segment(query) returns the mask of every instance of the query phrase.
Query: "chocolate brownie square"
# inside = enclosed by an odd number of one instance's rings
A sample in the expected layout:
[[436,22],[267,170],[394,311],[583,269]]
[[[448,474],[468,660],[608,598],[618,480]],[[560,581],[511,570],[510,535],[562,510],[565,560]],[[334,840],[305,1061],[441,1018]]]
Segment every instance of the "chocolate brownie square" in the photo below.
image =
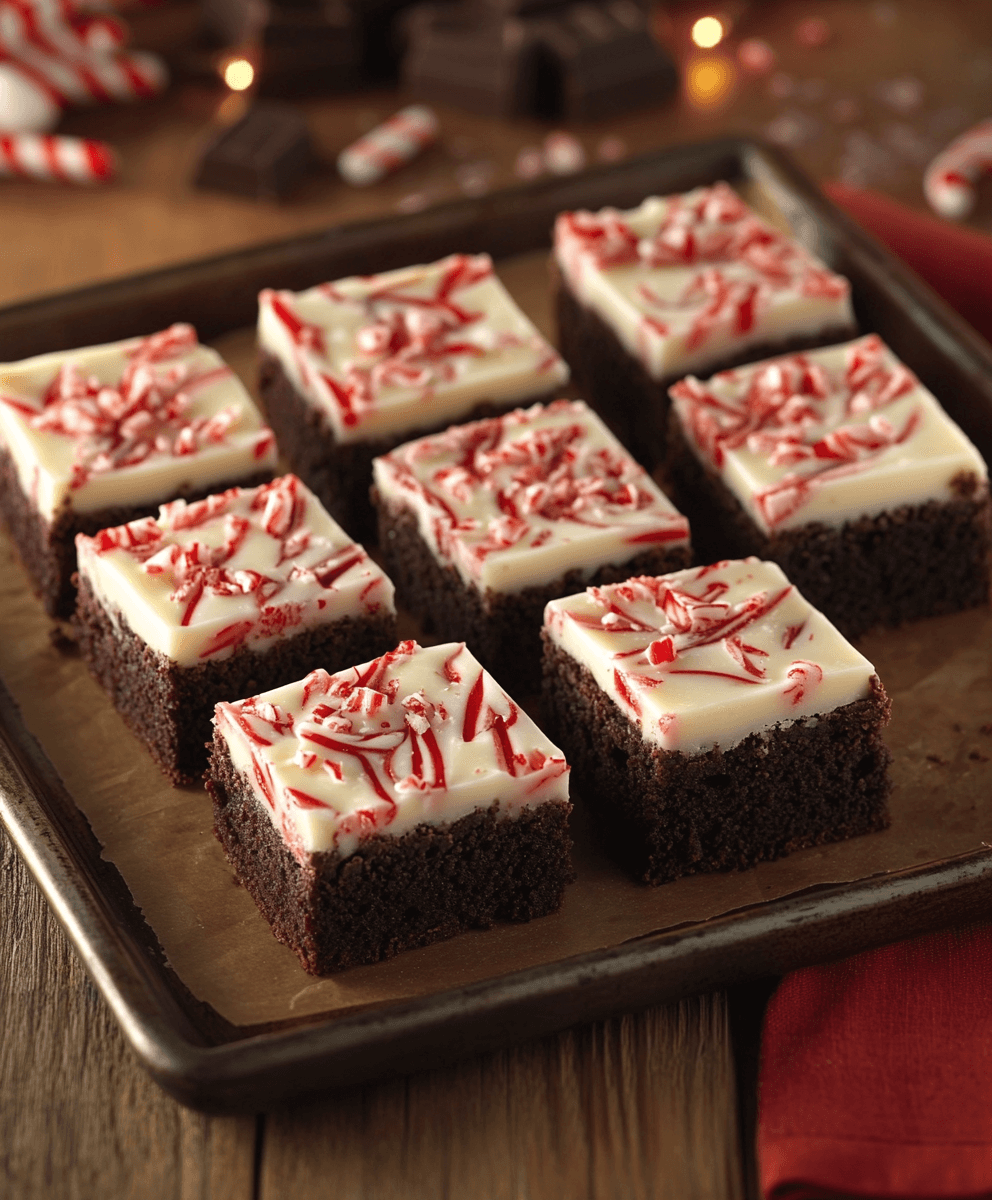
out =
[[513,691],[530,692],[540,687],[540,631],[546,602],[584,585],[617,581],[637,572],[662,573],[690,563],[689,524],[584,402],[562,400],[461,426],[403,445],[374,463],[375,497],[380,513],[380,545],[403,604],[440,637],[465,639],[486,667]]
[[624,443],[652,470],[663,457],[668,407],[667,385],[695,370],[713,371],[782,350],[822,345],[856,333],[848,284],[798,243],[755,214],[725,182],[679,195],[648,198],[634,210],[560,213],[555,225],[554,256],[559,277],[558,306],[559,345],[582,395],[601,413]]
[[453,255],[434,263],[371,276],[347,278],[296,294],[266,290],[259,295],[260,392],[284,456],[347,530],[359,539],[371,536],[375,521],[368,501],[372,459],[414,436],[443,429],[452,422],[499,412],[526,400],[548,397],[569,377],[564,362],[512,300],[495,273],[489,255]]
[[886,828],[889,753],[881,738],[891,706],[872,666],[787,580],[777,565],[752,559],[713,564],[661,577],[641,577],[550,602],[545,620],[544,717],[573,767],[575,790],[594,816],[603,844],[640,882],[659,884],[695,873],[745,868],[799,849]]
[[313,495],[292,475],[254,489],[233,489],[189,505],[181,500],[162,507],[159,515],[78,538],[79,594],[75,623],[83,656],[133,732],[144,742],[160,768],[176,784],[194,782],[204,772],[215,704],[283,684],[318,666],[332,671],[396,644],[393,585],[378,566],[330,518]]
[[709,558],[752,554],[777,561],[793,583],[849,637],[857,637],[875,625],[885,626],[986,604],[990,589],[990,502],[986,467],[978,451],[946,414],[933,396],[874,334],[852,342],[723,372],[704,383],[690,377],[672,387],[673,411],[668,474],[700,537],[702,555]]
[[189,325],[175,325],[161,333],[105,345],[45,355],[0,366],[0,512],[48,614],[68,618],[74,607],[75,536],[153,514],[161,503],[181,497],[192,500],[236,484],[250,486],[271,479],[276,463],[275,439],[239,380],[216,352],[198,344],[195,330]]
[[460,643],[423,648],[408,640],[380,658],[332,675],[319,669],[298,682],[240,702],[218,704],[208,786],[213,799],[216,832],[237,876],[251,894],[278,939],[294,949],[305,969],[316,975],[381,959],[501,920],[525,921],[557,911],[571,876],[567,764],[561,754]]

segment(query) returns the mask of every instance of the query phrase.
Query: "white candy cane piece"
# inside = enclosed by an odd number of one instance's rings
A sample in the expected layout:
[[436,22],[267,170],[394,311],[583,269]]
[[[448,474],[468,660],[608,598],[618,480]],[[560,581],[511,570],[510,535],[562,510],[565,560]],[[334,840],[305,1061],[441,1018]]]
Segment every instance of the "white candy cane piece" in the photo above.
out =
[[961,135],[932,160],[924,175],[924,193],[931,207],[941,215],[953,219],[962,219],[970,213],[976,201],[976,185],[979,177],[992,169],[992,120],[985,120]]
[[105,182],[111,179],[116,171],[116,160],[110,147],[99,141],[71,137],[29,134],[0,135],[0,177],[20,177],[46,181],[86,184]]
[[43,81],[38,81],[20,69],[16,63],[0,61],[0,133],[37,133],[46,132],[54,128],[61,115],[62,107],[59,99]]
[[411,160],[438,138],[439,124],[436,114],[426,106],[412,105],[401,110],[341,152],[337,161],[338,170],[345,181],[355,186],[367,186],[375,183]]

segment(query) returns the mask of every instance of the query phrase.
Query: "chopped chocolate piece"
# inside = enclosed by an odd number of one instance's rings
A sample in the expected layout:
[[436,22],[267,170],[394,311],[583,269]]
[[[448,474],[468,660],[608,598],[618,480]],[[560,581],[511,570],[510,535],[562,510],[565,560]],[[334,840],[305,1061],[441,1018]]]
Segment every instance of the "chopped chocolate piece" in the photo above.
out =
[[272,102],[254,103],[245,117],[219,135],[206,149],[195,178],[195,185],[261,199],[278,198],[288,193],[300,183],[315,161],[305,118],[294,107]]
[[598,119],[664,99],[677,83],[674,66],[650,34],[645,10],[633,0],[610,0],[604,3],[547,4],[539,0],[477,1],[473,3],[420,5],[405,20],[409,47],[403,65],[404,80],[423,98],[453,104],[489,115],[508,117],[531,115],[577,120]]
[[353,6],[342,0],[204,0],[203,12],[208,33],[214,41],[233,50],[250,48],[253,58],[257,58],[260,93],[273,96],[297,96],[315,93],[347,90],[358,86],[363,80],[362,61],[363,32]]

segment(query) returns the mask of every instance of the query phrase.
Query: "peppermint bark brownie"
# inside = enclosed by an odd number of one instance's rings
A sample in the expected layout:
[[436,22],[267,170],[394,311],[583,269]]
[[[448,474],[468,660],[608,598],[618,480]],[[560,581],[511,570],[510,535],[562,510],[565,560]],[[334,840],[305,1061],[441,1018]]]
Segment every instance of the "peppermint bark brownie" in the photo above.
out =
[[553,251],[559,276],[558,305],[559,345],[581,392],[650,469],[663,454],[668,404],[666,386],[693,370],[713,371],[783,350],[817,346],[853,336],[856,331],[848,281],[832,272],[794,240],[762,220],[723,182],[680,195],[647,198],[637,209],[566,212],[557,217]]
[[724,372],[703,383],[691,377],[674,386],[669,476],[703,541],[703,553],[711,557],[752,554],[775,560],[806,597],[852,638],[875,625],[891,625],[988,603],[990,584],[990,502],[986,467],[978,451],[913,375],[874,334],[849,343]]
[[442,637],[465,639],[487,668],[514,690],[537,691],[540,679],[540,630],[546,602],[585,585],[618,581],[635,572],[662,573],[690,563],[689,525],[658,487],[583,402],[559,401],[460,426],[407,444],[374,462],[375,498],[380,514],[380,544],[404,606]]
[[262,291],[257,334],[261,351],[261,392],[287,461],[355,537],[368,537],[375,524],[368,501],[372,459],[414,436],[442,429],[454,421],[496,413],[524,401],[548,396],[569,378],[564,362],[515,304],[496,275],[489,255],[454,255],[437,262],[373,276],[348,278],[299,293]]
[[208,787],[214,802],[215,830],[238,877],[251,894],[277,937],[295,950],[305,970],[319,974],[380,959],[500,920],[526,921],[557,911],[571,873],[568,828],[568,767],[562,755],[461,644],[447,644],[424,649],[409,640],[382,657],[331,676],[317,669],[300,682],[246,700],[218,705]]
[[576,789],[595,817],[605,843],[623,865],[644,883],[658,884],[694,873],[743,868],[805,848],[887,827],[888,752],[880,736],[891,706],[871,664],[791,585],[776,565],[750,559],[693,569],[658,578],[644,577],[551,602],[546,614],[544,699],[549,726],[573,766]]
[[198,344],[195,330],[189,325],[177,325],[150,336],[0,365],[0,510],[34,586],[50,615],[68,617],[74,605],[75,537],[154,513],[160,503],[180,497],[193,500],[235,484],[250,486],[271,478],[276,464],[275,439],[239,380],[216,352]]
[[396,643],[392,583],[329,516],[311,493],[292,475],[253,489],[233,489],[191,504],[179,500],[162,507],[159,515],[102,531],[94,537],[78,535],[79,591],[76,624],[82,651],[90,668],[134,733],[143,740],[162,771],[176,784],[191,783],[203,774],[215,704],[285,683],[318,665],[333,671]]

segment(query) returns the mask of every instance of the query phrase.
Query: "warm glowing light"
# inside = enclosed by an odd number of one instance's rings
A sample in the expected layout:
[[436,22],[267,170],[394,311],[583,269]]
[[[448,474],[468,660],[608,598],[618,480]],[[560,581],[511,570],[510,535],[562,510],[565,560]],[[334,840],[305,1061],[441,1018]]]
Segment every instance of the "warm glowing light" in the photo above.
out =
[[710,49],[719,44],[724,37],[725,31],[721,20],[713,16],[708,16],[698,19],[693,25],[691,31],[691,38],[695,45],[704,49]]
[[243,91],[249,88],[253,82],[255,73],[252,64],[245,59],[238,58],[228,62],[223,69],[223,78],[228,87],[234,91]]
[[702,109],[715,107],[727,97],[735,80],[736,74],[732,62],[721,54],[711,56],[699,56],[688,63],[685,69],[685,84],[688,100],[696,107]]

